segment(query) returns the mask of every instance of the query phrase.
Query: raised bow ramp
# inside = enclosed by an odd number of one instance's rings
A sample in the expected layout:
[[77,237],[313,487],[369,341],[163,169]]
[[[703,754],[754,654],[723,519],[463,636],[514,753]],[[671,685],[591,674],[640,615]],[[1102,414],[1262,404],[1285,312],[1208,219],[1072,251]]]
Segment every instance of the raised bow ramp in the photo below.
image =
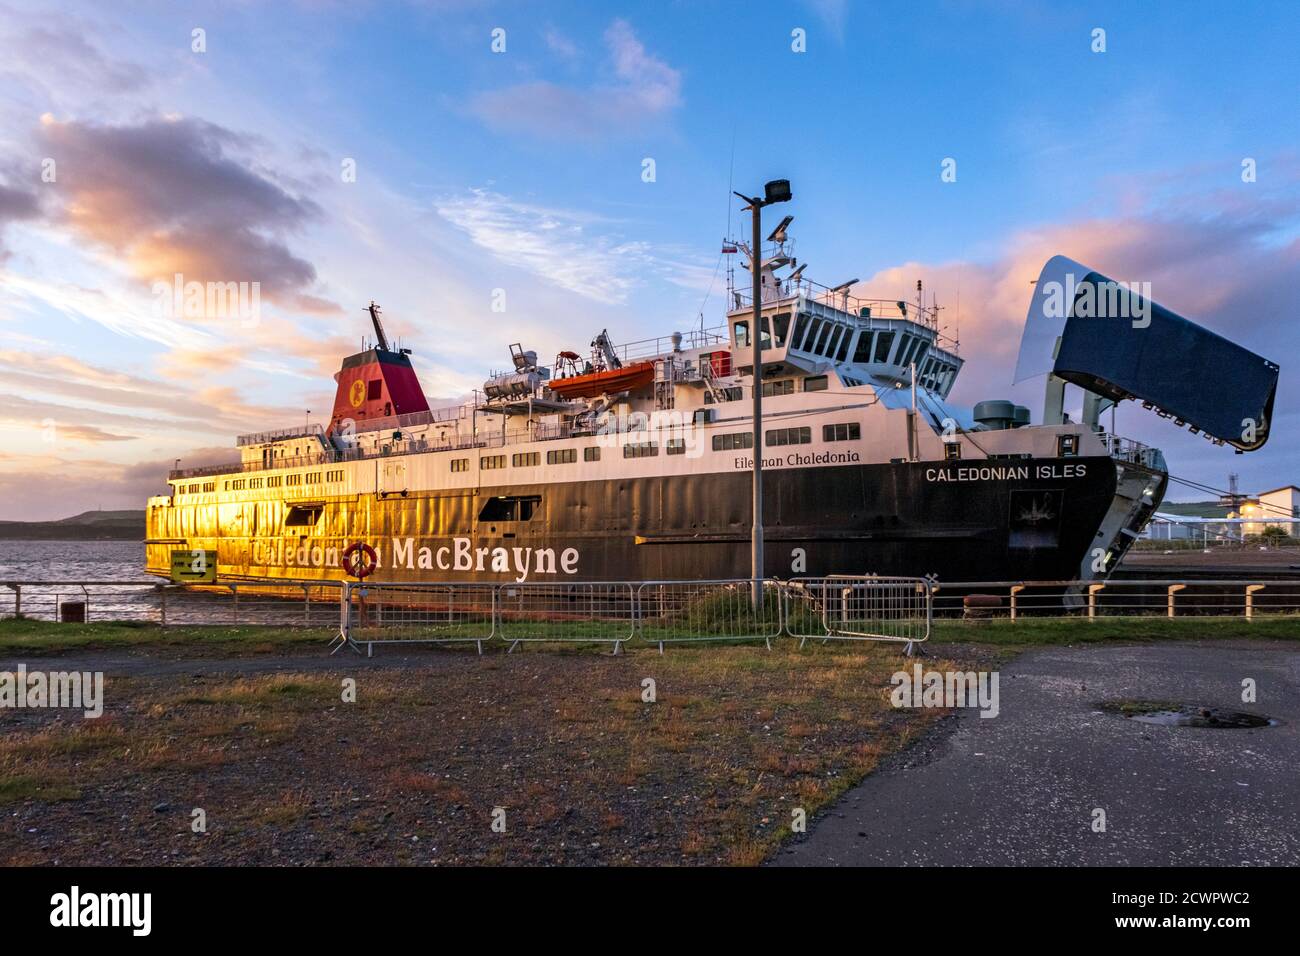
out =
[[1133,399],[1209,438],[1248,451],[1262,447],[1269,438],[1279,365],[1165,308],[1150,298],[1148,284],[1121,283],[1066,257],[1057,255],[1046,263],[1037,282],[1026,321],[1016,376],[1017,381],[1045,372],[1116,402]]

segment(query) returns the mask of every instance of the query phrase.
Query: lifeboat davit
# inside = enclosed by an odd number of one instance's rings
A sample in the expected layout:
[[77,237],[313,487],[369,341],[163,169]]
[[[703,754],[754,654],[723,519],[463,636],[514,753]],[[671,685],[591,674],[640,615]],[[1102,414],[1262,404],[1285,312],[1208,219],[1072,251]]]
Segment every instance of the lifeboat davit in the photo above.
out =
[[652,384],[654,376],[654,361],[645,361],[613,369],[609,369],[561,378],[553,379],[547,383],[550,390],[564,398],[595,397],[603,394],[634,390]]

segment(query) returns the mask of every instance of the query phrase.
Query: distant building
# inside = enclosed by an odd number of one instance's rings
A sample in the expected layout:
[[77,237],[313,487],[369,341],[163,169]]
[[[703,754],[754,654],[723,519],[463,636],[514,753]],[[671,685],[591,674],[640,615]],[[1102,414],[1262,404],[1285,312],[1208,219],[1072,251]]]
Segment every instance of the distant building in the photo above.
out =
[[1295,526],[1289,523],[1287,519],[1300,519],[1300,488],[1292,484],[1260,493],[1242,504],[1240,517],[1248,519],[1259,519],[1247,521],[1242,527],[1244,534],[1249,535],[1261,534],[1265,528],[1271,525],[1285,529],[1292,535],[1296,535]]

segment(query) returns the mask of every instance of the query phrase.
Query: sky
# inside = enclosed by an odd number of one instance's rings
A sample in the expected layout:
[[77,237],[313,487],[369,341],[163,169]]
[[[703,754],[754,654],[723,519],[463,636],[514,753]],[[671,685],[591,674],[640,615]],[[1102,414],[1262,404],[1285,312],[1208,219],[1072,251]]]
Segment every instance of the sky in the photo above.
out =
[[[1297,292],[1300,270],[1300,8],[1295,2],[781,2],[506,3],[469,1],[0,2],[0,519],[54,519],[90,509],[141,508],[172,467],[235,460],[235,434],[329,418],[339,358],[359,348],[371,299],[381,305],[389,333],[410,348],[430,401],[460,399],[508,362],[511,342],[549,357],[563,347],[581,352],[602,327],[620,343],[723,322],[726,275],[721,239],[748,229],[731,189],[753,193],[774,177],[792,181],[795,251],[810,277],[830,287],[856,277],[860,295],[911,299],[918,278],[935,296],[967,362],[952,397],[960,403],[1007,397],[1041,412],[1043,379],[1012,384],[1019,335],[1038,269],[1059,252],[1123,281],[1150,282],[1153,299],[1282,365],[1272,439],[1262,451],[1236,456],[1126,403],[1117,411],[1117,432],[1164,449],[1172,473],[1222,489],[1233,471],[1247,492],[1300,482]],[[257,308],[234,314],[177,308],[176,276],[183,282],[258,282]],[[1210,369],[1187,369],[1211,388],[1231,388]],[[1175,501],[1206,497],[1173,485]]]

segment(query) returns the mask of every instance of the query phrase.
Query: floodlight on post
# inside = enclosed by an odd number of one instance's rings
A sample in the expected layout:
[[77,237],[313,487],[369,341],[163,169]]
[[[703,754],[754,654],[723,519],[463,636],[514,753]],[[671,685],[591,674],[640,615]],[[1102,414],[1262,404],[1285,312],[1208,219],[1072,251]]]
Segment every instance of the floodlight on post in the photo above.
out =
[[766,182],[763,198],[749,197],[738,192],[734,193],[747,204],[752,219],[752,243],[750,251],[753,296],[750,335],[752,350],[752,398],[753,402],[751,571],[753,606],[757,617],[762,608],[764,570],[762,488],[762,292],[762,251],[761,210],[763,206],[790,201],[792,196],[789,180],[780,179]]

